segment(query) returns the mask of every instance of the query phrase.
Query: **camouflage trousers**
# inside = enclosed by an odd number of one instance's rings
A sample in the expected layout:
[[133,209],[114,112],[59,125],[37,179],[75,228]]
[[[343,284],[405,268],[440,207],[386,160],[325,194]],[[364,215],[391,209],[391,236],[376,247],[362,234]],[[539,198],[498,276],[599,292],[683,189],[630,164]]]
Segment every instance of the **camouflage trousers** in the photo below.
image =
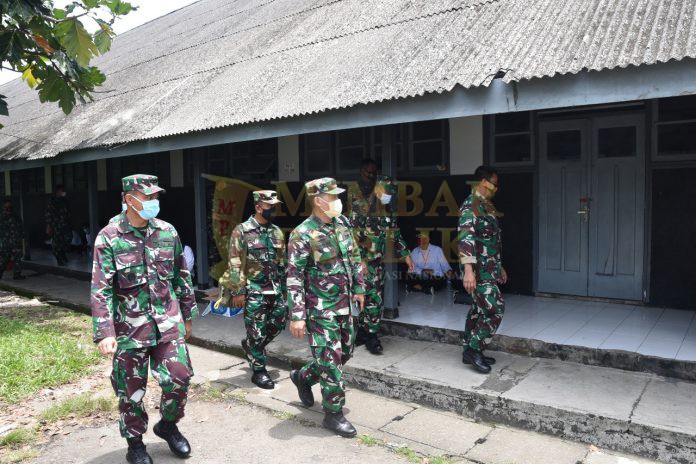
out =
[[11,258],[13,261],[13,274],[16,276],[21,275],[22,267],[22,251],[21,247],[16,249],[8,249],[0,248],[0,276],[5,270]]
[[247,342],[249,350],[249,363],[252,370],[259,371],[266,368],[266,358],[265,347],[284,329],[287,317],[287,307],[282,295],[254,293],[247,293],[244,318],[247,336]]
[[492,337],[497,330],[502,320],[504,309],[504,301],[498,285],[494,282],[478,282],[473,295],[473,303],[465,324],[465,330],[463,338],[463,344],[464,348],[469,348],[476,351],[481,351],[485,350]]
[[307,320],[307,327],[313,359],[301,369],[300,374],[310,386],[320,382],[322,394],[322,406],[325,411],[334,412],[341,411],[345,403],[345,389],[343,379],[343,367],[350,358],[353,348],[355,331],[351,315],[335,315],[327,317],[317,317],[310,315]]
[[58,261],[67,261],[67,253],[71,239],[71,232],[63,230],[55,230],[52,239],[52,250],[54,255]]
[[126,438],[139,437],[147,431],[148,417],[142,401],[146,391],[148,376],[148,367],[162,390],[160,412],[162,419],[175,422],[184,416],[184,411],[190,378],[193,374],[187,347],[183,340],[176,340],[140,349],[118,349],[113,359],[113,367],[111,382],[119,402],[120,423],[120,434]]
[[379,332],[383,310],[383,302],[385,269],[382,257],[368,262],[367,267],[367,273],[365,277],[365,300],[364,307],[360,314],[358,323],[366,332],[374,334]]

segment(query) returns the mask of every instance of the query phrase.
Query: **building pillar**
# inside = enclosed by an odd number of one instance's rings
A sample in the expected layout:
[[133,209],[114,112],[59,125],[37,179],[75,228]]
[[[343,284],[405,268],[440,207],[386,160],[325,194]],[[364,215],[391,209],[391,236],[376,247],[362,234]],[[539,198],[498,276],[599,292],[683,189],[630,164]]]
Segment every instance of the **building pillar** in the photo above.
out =
[[[398,264],[393,252],[394,248],[394,244],[388,242],[387,252],[392,252],[385,258],[385,267],[384,304],[383,317],[386,319],[395,319],[399,317],[398,272]],[[394,155],[394,133],[392,126],[386,125],[382,127],[383,152],[382,153],[382,174],[387,176],[394,177],[397,169],[397,161]]]
[[9,197],[12,193],[11,184],[11,171],[6,171],[4,172],[5,184],[5,195]]
[[204,151],[201,149],[195,149],[193,154],[194,158],[193,168],[194,180],[194,207],[196,234],[196,271],[198,288],[202,290],[209,288],[208,242],[208,230],[206,208],[206,188],[205,184],[206,180],[202,177],[203,171]]
[[44,166],[44,190],[46,194],[50,194],[53,193],[52,172],[52,168],[49,164],[49,166]]
[[278,137],[278,173],[279,181],[290,182],[299,182],[300,178],[299,173],[300,156],[299,149],[299,135],[290,135],[292,136]]
[[175,188],[184,187],[184,163],[183,150],[174,150],[170,152],[170,187]]
[[98,176],[98,169],[96,160],[87,163],[87,173],[88,207],[89,228],[90,232],[91,238],[93,241],[99,231],[98,204],[98,185],[99,181]]
[[473,174],[477,167],[483,164],[483,116],[472,116],[468,117],[453,118],[449,119],[450,131],[450,175],[469,175]]
[[[24,255],[22,259],[25,261],[31,261],[31,254],[30,249],[28,227],[26,227],[28,214],[25,190],[24,185],[24,176],[23,171],[15,171],[14,174],[17,179],[17,191],[13,194],[18,195],[19,201],[19,215],[24,225],[23,229]],[[11,185],[11,174],[5,178]],[[8,171],[6,174],[10,174]]]
[[97,191],[108,191],[108,184],[107,161],[104,159],[100,159],[96,161],[97,183]]

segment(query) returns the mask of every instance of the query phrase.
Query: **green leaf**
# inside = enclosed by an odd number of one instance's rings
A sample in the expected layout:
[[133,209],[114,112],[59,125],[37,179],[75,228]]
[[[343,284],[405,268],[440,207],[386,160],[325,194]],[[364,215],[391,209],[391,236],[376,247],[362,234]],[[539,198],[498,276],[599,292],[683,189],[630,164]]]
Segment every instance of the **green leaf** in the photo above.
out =
[[[0,115],[9,116],[8,107],[7,103],[6,98],[4,95],[0,95]],[[0,128],[2,127],[0,124]]]
[[94,38],[94,42],[100,54],[106,53],[110,48],[114,34],[110,26],[106,23],[102,21],[99,21],[100,30],[95,33]]
[[21,34],[15,30],[11,29],[0,31],[0,61],[5,62],[15,63],[21,60],[23,52],[23,48],[20,42]]
[[99,0],[83,0],[83,4],[88,8],[95,8],[98,6],[99,2]]
[[136,9],[138,9],[131,4],[120,0],[104,0],[100,3],[107,7],[116,15],[125,15]]
[[62,20],[65,19],[67,14],[65,10],[63,9],[58,8],[54,8],[53,13],[53,17],[58,20]]
[[29,66],[23,71],[22,75],[22,79],[28,84],[30,88],[34,89],[38,84],[38,82],[36,78],[33,74],[33,66]]
[[37,87],[39,91],[39,98],[42,103],[48,101],[57,102],[65,114],[69,114],[72,110],[75,104],[75,94],[68,84],[58,72],[51,68],[46,68],[45,77]]
[[55,33],[62,45],[64,46],[68,56],[74,59],[82,66],[87,66],[92,57],[98,54],[99,52],[93,41],[91,36],[85,29],[81,22],[75,18],[71,18],[60,22],[55,27]]

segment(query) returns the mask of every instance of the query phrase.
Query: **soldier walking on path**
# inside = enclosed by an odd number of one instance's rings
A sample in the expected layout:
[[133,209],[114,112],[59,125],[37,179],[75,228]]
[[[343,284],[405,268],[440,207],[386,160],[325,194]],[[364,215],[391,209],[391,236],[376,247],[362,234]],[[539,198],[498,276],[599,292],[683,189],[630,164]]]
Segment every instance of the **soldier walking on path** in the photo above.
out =
[[244,318],[247,336],[241,343],[253,373],[251,381],[262,389],[273,389],[275,384],[268,374],[266,368],[266,346],[284,329],[287,317],[287,307],[285,302],[287,261],[284,236],[282,230],[272,223],[276,205],[280,202],[275,191],[266,190],[253,192],[255,214],[246,221],[238,225],[231,234],[229,249],[229,262],[228,269],[219,281],[223,292],[221,304],[244,309]]
[[401,235],[396,219],[391,210],[391,204],[396,194],[396,187],[389,177],[377,176],[377,165],[374,160],[366,159],[361,164],[361,177],[357,184],[353,184],[349,191],[350,219],[355,239],[359,247],[364,265],[365,281],[365,306],[359,317],[356,345],[364,344],[371,354],[380,355],[384,350],[377,336],[380,329],[384,300],[385,257],[392,257],[387,255],[387,243],[393,243],[395,253],[408,264],[409,272],[415,271],[409,250]]
[[46,234],[51,238],[53,252],[59,266],[65,266],[67,262],[67,251],[72,238],[71,215],[66,191],[63,185],[57,185],[53,196],[49,197],[45,215],[46,227]]
[[479,182],[472,190],[471,194],[461,206],[458,233],[458,251],[463,273],[463,283],[465,290],[472,295],[473,304],[466,321],[463,343],[463,362],[472,365],[475,370],[482,373],[488,373],[495,362],[495,358],[484,356],[483,352],[501,323],[504,311],[504,301],[498,284],[505,284],[509,278],[501,263],[501,231],[498,220],[499,214],[490,201],[498,188],[498,176],[495,169],[483,165],[474,172]]
[[348,219],[341,215],[342,203],[337,196],[345,190],[338,188],[334,179],[323,178],[308,182],[305,186],[308,198],[312,205],[312,215],[296,228],[291,234],[288,247],[288,270],[287,274],[288,304],[292,320],[290,328],[293,337],[302,338],[308,334],[313,360],[300,369],[291,371],[291,380],[296,386],[302,403],[311,408],[314,402],[311,386],[319,382],[321,386],[325,416],[323,426],[345,437],[353,437],[356,433],[355,427],[343,416],[342,410],[345,403],[345,390],[342,375],[344,366],[353,353],[354,329],[351,313],[352,304],[358,304],[362,310],[364,302],[364,286],[360,254],[353,237]]
[[142,402],[146,389],[149,368],[162,390],[160,409],[161,419],[153,428],[154,433],[168,443],[170,449],[177,457],[184,458],[189,456],[191,449],[187,439],[178,431],[177,422],[183,417],[190,378],[193,374],[185,340],[189,337],[192,329],[192,319],[198,313],[190,275],[184,263],[183,247],[174,226],[155,218],[159,212],[159,194],[164,191],[158,184],[158,177],[138,174],[122,178],[123,191],[128,208],[117,221],[109,223],[95,239],[91,291],[91,305],[94,327],[94,339],[103,355],[113,355],[112,385],[119,401],[120,433],[128,442],[127,461],[134,464],[152,463],[141,437],[147,431],[148,417]]
[[25,278],[21,273],[22,269],[23,235],[23,226],[20,217],[13,212],[13,206],[11,200],[7,199],[3,205],[3,210],[0,214],[0,280],[11,258],[13,262],[13,280],[24,280]]

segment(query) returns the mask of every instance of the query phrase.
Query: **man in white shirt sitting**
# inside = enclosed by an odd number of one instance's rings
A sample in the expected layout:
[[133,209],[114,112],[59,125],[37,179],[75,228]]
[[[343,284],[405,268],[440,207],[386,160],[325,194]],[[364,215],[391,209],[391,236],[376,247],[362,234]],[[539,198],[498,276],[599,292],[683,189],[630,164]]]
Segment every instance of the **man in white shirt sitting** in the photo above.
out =
[[453,277],[453,272],[450,265],[444,255],[443,250],[439,247],[430,243],[428,232],[419,232],[416,236],[419,244],[419,246],[413,250],[411,254],[415,269],[414,273],[409,273],[407,277],[407,290],[412,291],[419,291],[432,294],[437,290],[441,289],[446,285],[447,281]]

